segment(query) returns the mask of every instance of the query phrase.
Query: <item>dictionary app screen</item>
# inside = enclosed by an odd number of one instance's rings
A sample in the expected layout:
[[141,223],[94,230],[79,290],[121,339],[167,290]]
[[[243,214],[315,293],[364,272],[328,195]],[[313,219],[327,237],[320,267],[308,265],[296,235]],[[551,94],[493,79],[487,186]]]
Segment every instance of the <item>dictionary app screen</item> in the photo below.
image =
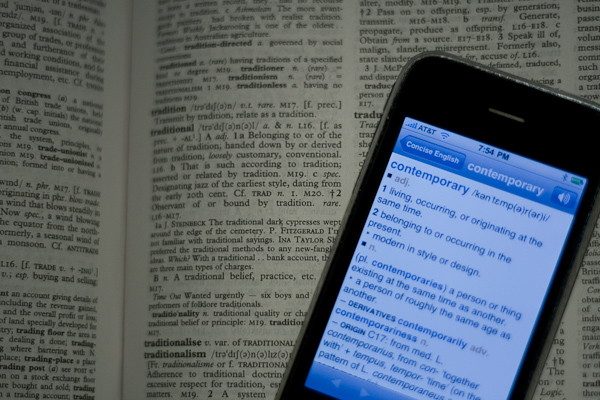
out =
[[309,388],[339,399],[356,399],[371,396],[394,399],[490,399],[505,398],[509,393],[570,228],[586,182],[584,178],[407,117],[404,123],[361,235],[305,384]]

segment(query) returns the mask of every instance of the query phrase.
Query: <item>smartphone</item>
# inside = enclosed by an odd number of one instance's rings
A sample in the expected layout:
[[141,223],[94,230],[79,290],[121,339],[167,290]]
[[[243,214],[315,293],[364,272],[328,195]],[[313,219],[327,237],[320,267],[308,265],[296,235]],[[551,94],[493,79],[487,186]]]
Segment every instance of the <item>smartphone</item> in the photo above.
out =
[[600,110],[593,105],[519,79],[446,54],[428,53],[413,58],[404,68],[389,97],[327,265],[278,392],[278,399],[514,399],[531,396],[598,215],[597,198],[600,178],[593,141],[600,123]]

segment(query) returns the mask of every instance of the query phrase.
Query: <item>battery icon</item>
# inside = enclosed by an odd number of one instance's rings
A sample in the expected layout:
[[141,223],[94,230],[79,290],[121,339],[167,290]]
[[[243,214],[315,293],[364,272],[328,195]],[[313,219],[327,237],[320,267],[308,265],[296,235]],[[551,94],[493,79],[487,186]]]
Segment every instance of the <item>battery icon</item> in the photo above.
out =
[[574,177],[571,178],[571,183],[578,185],[580,185],[584,182],[581,179]]

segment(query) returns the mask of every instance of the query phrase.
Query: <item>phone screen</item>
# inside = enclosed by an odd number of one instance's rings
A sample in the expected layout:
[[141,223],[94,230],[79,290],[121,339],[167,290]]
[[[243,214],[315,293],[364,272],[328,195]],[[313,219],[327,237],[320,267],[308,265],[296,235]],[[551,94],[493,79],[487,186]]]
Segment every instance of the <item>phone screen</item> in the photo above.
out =
[[508,396],[554,273],[587,182],[584,178],[414,119],[406,118],[382,178],[353,256],[305,382],[305,387],[339,399],[377,398],[382,399],[494,399]]

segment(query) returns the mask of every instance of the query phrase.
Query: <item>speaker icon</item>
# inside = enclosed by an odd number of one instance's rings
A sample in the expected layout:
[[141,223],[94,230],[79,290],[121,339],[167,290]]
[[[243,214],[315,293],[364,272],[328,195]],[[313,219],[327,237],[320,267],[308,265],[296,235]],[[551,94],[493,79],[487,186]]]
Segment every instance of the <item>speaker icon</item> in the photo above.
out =
[[564,207],[570,208],[574,207],[577,202],[577,194],[568,190],[559,187],[555,187],[550,200],[554,203]]
[[560,202],[566,205],[569,203],[570,198],[570,194],[568,193],[559,193],[557,197],[559,201]]

